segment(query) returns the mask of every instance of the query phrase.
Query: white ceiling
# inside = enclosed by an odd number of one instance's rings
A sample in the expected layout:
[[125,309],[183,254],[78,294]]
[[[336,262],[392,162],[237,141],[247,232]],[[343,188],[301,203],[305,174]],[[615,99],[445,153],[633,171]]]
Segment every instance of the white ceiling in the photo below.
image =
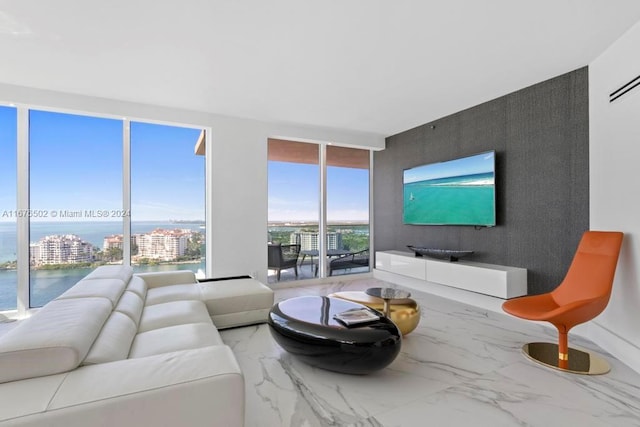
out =
[[0,82],[269,121],[297,123],[366,131],[391,135],[588,64],[640,19],[640,1],[634,0],[263,0],[112,0],[99,2],[78,0],[0,0]]

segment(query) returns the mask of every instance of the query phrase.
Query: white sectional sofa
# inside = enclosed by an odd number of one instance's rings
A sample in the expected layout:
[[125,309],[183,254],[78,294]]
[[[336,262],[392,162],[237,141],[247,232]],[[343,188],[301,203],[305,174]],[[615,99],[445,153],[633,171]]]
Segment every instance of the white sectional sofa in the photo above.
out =
[[242,426],[244,418],[244,385],[242,373],[230,348],[223,343],[217,329],[263,322],[273,302],[273,292],[257,280],[246,278],[198,283],[192,272],[182,271],[133,275],[130,266],[105,266],[98,268],[63,294],[0,338],[0,426],[225,426]]

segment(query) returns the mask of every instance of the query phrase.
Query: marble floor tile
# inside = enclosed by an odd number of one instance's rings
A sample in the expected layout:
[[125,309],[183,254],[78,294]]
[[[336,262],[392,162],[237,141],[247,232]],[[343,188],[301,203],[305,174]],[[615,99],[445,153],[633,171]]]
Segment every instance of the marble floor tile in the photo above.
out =
[[[335,373],[311,367],[283,350],[272,338],[267,324],[221,331],[222,338],[233,350],[244,373],[246,386],[246,425],[251,427],[310,426],[503,426],[517,425],[550,426],[573,424],[591,426],[640,426],[640,375],[612,357],[587,340],[572,336],[570,344],[596,351],[607,357],[613,370],[605,376],[584,376],[567,374],[542,367],[526,359],[521,352],[522,344],[533,341],[555,341],[557,337],[553,328],[410,289],[422,309],[419,327],[403,339],[401,352],[395,361],[386,368],[371,375],[360,376]],[[353,280],[342,278],[328,284],[276,289],[276,301],[304,295],[322,295],[345,290],[363,290],[369,287],[382,286],[399,287],[367,277]]]
[[390,369],[385,369],[371,375],[364,376],[339,374],[314,368],[283,352],[281,355],[256,357],[239,356],[238,360],[245,375],[247,402],[246,426],[357,425],[367,419],[428,395],[449,386],[443,383],[429,382],[422,378]]
[[590,376],[577,376],[553,371],[537,365],[522,362],[435,393],[431,396],[385,413],[375,418],[382,426],[403,426],[414,425],[426,417],[437,425],[459,426],[464,425],[506,425],[557,426],[573,425],[584,426],[634,426],[640,424],[640,407],[634,394],[639,391],[637,386],[626,383],[616,385],[615,392],[598,377]]

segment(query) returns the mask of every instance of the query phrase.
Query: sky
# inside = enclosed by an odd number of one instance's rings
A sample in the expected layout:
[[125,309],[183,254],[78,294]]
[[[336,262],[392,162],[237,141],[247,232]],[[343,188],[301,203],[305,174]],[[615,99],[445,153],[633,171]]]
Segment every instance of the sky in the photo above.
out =
[[[46,214],[40,220],[83,220],[122,221],[122,196],[123,120],[30,110],[30,207],[33,215]],[[204,220],[205,180],[204,156],[196,156],[193,150],[201,129],[188,128],[131,122],[131,216],[133,221],[165,221],[171,219]],[[0,196],[0,221],[8,219],[2,216],[3,211],[15,209],[15,140],[15,109],[3,107],[0,112],[0,187],[4,189]],[[63,211],[83,211],[82,217],[62,218]],[[83,215],[85,211],[106,212],[107,216],[98,218]],[[58,216],[52,219],[52,212]]]
[[[319,165],[314,165],[286,162],[268,161],[268,221],[309,221],[318,222],[319,214]],[[369,221],[369,171],[364,169],[337,167],[329,166],[327,170],[327,218],[328,222],[341,221]]]
[[16,166],[15,162],[16,154],[16,140],[17,136],[16,129],[16,119],[17,117],[15,108],[0,106],[0,221],[3,221],[2,215],[4,210],[14,210],[16,202]]
[[490,172],[494,171],[494,162],[495,152],[491,151],[463,158],[456,159],[449,161],[424,165],[409,169],[404,171],[404,182],[405,184],[427,180],[450,177],[469,175]]
[[[30,204],[32,213],[45,212],[46,217],[33,217],[32,221],[121,221],[122,199],[122,144],[123,120],[30,110]],[[194,147],[201,130],[196,129],[136,122],[131,122],[131,221],[204,220],[205,204],[205,169],[204,156],[194,156]],[[318,221],[319,201],[319,169],[317,165],[311,165],[269,161],[268,165],[269,177],[268,221]],[[369,217],[369,170],[328,166],[327,171],[327,216],[329,221],[367,221]],[[16,209],[16,109],[0,106],[0,221],[12,221],[2,213]],[[85,211],[106,212],[108,216],[99,218],[86,216]],[[62,212],[83,212],[81,217],[63,217]],[[52,218],[52,211],[58,216]]]

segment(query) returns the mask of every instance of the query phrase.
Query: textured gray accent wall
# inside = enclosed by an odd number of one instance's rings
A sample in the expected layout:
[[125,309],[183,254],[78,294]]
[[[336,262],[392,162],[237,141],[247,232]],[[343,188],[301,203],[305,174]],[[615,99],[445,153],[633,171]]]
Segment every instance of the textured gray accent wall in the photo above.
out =
[[[375,250],[407,250],[406,245],[476,251],[468,260],[528,268],[529,295],[553,290],[564,277],[582,234],[589,226],[588,71],[586,67],[387,138],[386,149],[374,154],[374,180]],[[497,227],[475,229],[468,226],[416,226],[402,224],[402,177],[404,169],[428,163],[448,160],[489,150],[496,150]]]

